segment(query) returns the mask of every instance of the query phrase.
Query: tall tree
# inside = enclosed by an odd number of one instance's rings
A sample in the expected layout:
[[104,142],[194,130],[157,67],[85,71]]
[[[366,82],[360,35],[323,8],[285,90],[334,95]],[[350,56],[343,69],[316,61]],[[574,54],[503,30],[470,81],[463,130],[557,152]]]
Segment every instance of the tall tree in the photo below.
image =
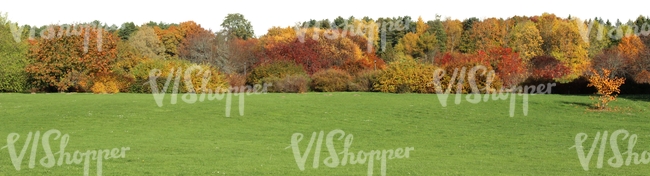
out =
[[546,54],[550,55],[551,48],[553,44],[552,42],[553,34],[554,36],[553,29],[554,27],[559,20],[560,19],[553,14],[544,13],[542,16],[536,17],[533,18],[537,25],[537,27],[539,31],[543,41],[542,48],[546,53]]
[[645,46],[639,37],[635,35],[628,35],[630,36],[623,37],[617,47],[618,51],[626,58],[629,60],[628,63],[633,63],[640,58],[640,55],[645,48]]
[[132,35],[130,40],[128,40],[129,45],[136,49],[140,54],[147,58],[154,59],[163,59],[164,57],[165,48],[161,41],[160,41],[153,28],[145,25],[143,25]]
[[212,63],[212,59],[217,57],[216,39],[214,34],[209,31],[203,31],[191,33],[184,39],[180,45],[179,50],[179,57],[194,63],[209,63],[215,65],[219,65],[219,63]]
[[420,17],[416,23],[416,33],[409,33],[404,36],[395,47],[396,51],[404,54],[408,58],[410,58],[422,61],[429,60],[432,58],[435,53],[436,46],[439,46],[437,42],[436,35],[432,34],[428,32],[429,27]]
[[229,54],[228,59],[229,68],[231,68],[230,72],[242,73],[245,74],[251,71],[251,68],[258,63],[261,56],[263,52],[262,48],[258,39],[253,38],[246,40],[236,38],[236,39],[228,41]]
[[463,32],[461,36],[461,41],[459,46],[459,50],[464,53],[472,53],[477,50],[476,49],[476,41],[473,40],[471,36],[472,32],[471,32],[475,22],[476,23],[479,22],[479,18],[473,17],[471,18],[465,19],[462,23],[463,28]]
[[[74,88],[78,90],[90,88],[89,82],[108,74],[111,74],[113,65],[115,63],[117,51],[116,46],[118,38],[108,31],[102,30],[87,24],[81,24],[79,34],[68,33],[60,26],[51,26],[48,30],[49,34],[59,33],[63,34],[54,37],[42,38],[38,42],[31,50],[29,54],[33,62],[25,68],[34,81],[34,85],[38,88],[47,89],[52,87],[61,92]],[[78,35],[80,34],[89,34],[87,35]]]
[[[15,37],[22,38],[22,35],[14,36],[11,28],[14,28],[15,33],[18,24],[14,23],[8,21],[6,13],[3,16],[0,12],[0,65],[2,65],[0,68],[0,92],[19,92],[27,90],[27,81],[28,77],[24,68],[29,62],[27,57],[28,45],[28,41],[26,40],[15,41]],[[28,30],[27,28],[22,30]]]
[[250,22],[246,19],[245,19],[243,15],[238,13],[234,13],[236,14],[228,14],[225,18],[221,25],[229,34],[234,35],[234,36],[245,40],[250,38],[254,38],[254,33],[253,28]]
[[630,35],[621,39],[621,41],[617,47],[617,51],[624,59],[624,63],[626,67],[623,68],[628,72],[628,76],[632,78],[638,83],[643,83],[648,82],[648,72],[650,68],[650,53],[648,49],[643,42],[638,36],[634,35]]
[[121,39],[122,40],[128,40],[132,33],[135,33],[133,32],[137,31],[137,26],[132,22],[126,22],[122,24],[119,30],[118,35]]
[[447,35],[445,29],[445,27],[440,19],[441,17],[440,15],[436,15],[436,19],[433,21],[428,21],[427,24],[429,27],[428,32],[436,36],[437,42],[439,48],[438,49],[439,52],[443,52],[446,51]]
[[460,44],[461,40],[461,36],[463,32],[462,23],[461,21],[457,20],[452,20],[448,17],[443,23],[444,28],[446,35],[447,33],[446,46],[447,52],[455,52]]
[[[504,28],[503,30],[501,24],[502,20],[494,18],[489,18],[482,21],[477,21],[472,23],[472,26],[468,33],[470,41],[474,42],[473,49],[483,51],[487,51],[493,48],[497,48],[505,46],[504,39],[506,34]],[[471,50],[466,50],[469,52],[474,52]]]
[[527,22],[522,22],[516,25],[516,27],[510,32],[509,37],[509,41],[508,46],[514,50],[514,52],[519,53],[521,57],[524,61],[524,63],[528,63],[533,57],[539,56],[544,54],[541,46],[543,42],[539,32],[534,23],[530,21],[525,21]]
[[611,44],[610,38],[608,36],[608,31],[610,31],[611,27],[603,24],[597,20],[594,20],[589,23],[588,24],[588,39],[590,44],[589,47],[588,54],[590,58],[594,58],[595,57],[600,53],[601,53],[603,49],[609,48]]
[[586,25],[581,22],[575,22],[574,20],[568,21],[558,21],[553,25],[551,37],[544,39],[545,43],[549,43],[549,49],[545,52],[561,61],[571,69],[571,73],[559,81],[570,81],[577,78],[585,72],[590,62],[588,54],[589,43],[583,40],[577,25]]
[[176,57],[178,54],[178,47],[180,43],[181,43],[185,36],[185,35],[182,29],[177,25],[173,25],[166,29],[159,28],[158,26],[154,27],[154,29],[165,50],[165,56],[168,57]]

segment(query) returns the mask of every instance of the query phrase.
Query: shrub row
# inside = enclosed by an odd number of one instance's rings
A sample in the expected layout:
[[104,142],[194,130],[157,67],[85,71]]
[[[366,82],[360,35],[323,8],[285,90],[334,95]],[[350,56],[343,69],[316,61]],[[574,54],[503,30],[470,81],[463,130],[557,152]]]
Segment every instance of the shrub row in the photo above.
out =
[[[203,84],[206,83],[205,88],[210,90],[220,90],[227,87],[229,85],[225,76],[215,68],[212,66],[204,64],[193,64],[187,61],[174,59],[168,60],[162,60],[155,59],[151,60],[147,60],[134,67],[129,76],[133,78],[134,81],[130,84],[129,89],[130,92],[139,93],[152,93],[152,89],[150,82],[155,78],[155,81],[157,88],[153,88],[153,90],[163,91],[171,72],[171,77],[165,91],[171,94],[178,78],[178,93],[192,92],[201,93],[203,91]],[[150,74],[157,76],[150,78]]]

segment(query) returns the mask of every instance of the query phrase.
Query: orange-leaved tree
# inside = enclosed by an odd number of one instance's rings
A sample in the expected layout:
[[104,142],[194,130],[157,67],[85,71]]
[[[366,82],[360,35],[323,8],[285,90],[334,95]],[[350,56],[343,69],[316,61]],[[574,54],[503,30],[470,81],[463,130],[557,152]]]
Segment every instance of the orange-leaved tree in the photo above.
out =
[[99,78],[110,75],[115,62],[117,53],[116,46],[118,38],[111,33],[95,26],[83,24],[78,25],[60,26],[51,26],[47,28],[45,34],[36,42],[32,42],[32,46],[29,54],[32,63],[26,67],[26,71],[30,76],[35,87],[45,90],[54,88],[60,92],[66,91],[70,89],[78,91],[85,91],[91,86],[90,82],[97,82]]
[[617,94],[621,93],[619,87],[625,82],[625,78],[610,77],[610,70],[606,69],[602,69],[602,74],[598,73],[595,69],[590,69],[592,74],[589,78],[589,82],[588,86],[597,88],[597,94],[601,97],[598,97],[598,101],[595,103],[595,107],[600,110],[606,110],[609,102],[616,100]]

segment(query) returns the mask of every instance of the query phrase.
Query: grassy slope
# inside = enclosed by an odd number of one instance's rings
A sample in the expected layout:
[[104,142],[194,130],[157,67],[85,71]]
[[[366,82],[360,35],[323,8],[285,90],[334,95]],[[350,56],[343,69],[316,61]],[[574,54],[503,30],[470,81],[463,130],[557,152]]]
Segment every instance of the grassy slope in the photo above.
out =
[[[290,146],[292,134],[298,132],[306,135],[300,146],[303,151],[313,132],[340,129],[355,136],[351,151],[415,147],[409,158],[388,160],[387,175],[520,175],[524,174],[541,175],[643,175],[650,171],[649,165],[635,165],[613,168],[606,164],[612,152],[607,148],[604,168],[596,169],[597,150],[592,159],[590,171],[584,171],[580,165],[575,149],[570,149],[577,133],[585,132],[590,136],[584,147],[589,148],[596,132],[625,129],[639,136],[635,151],[650,150],[650,103],[646,101],[620,99],[612,106],[629,107],[619,112],[591,112],[584,106],[591,103],[587,96],[536,95],[530,98],[528,116],[522,115],[520,98],[516,105],[515,117],[508,117],[509,101],[491,101],[472,104],[464,101],[459,105],[454,104],[452,95],[446,107],[442,107],[435,95],[366,93],[309,93],[305,94],[275,94],[245,96],[245,116],[238,116],[237,100],[233,102],[232,117],[224,117],[225,100],[187,104],[181,101],[175,105],[170,105],[168,96],[163,107],[157,107],[152,96],[140,94],[97,95],[87,94],[0,94],[0,146],[6,145],[6,136],[13,131],[21,135],[17,148],[21,149],[29,131],[57,129],[71,137],[66,151],[131,147],[125,158],[105,160],[103,164],[104,175],[362,175],[366,175],[367,165],[351,165],[328,168],[321,163],[328,154],[324,144],[319,169],[312,168],[313,149],[302,172],[298,168]],[[83,165],[67,165],[44,168],[38,164],[33,170],[28,168],[29,151],[25,157],[21,171],[15,171],[6,148],[0,151],[0,175],[83,175]],[[95,175],[96,163],[92,160],[90,174]],[[374,172],[379,175],[379,163],[375,161]],[[627,141],[620,141],[620,148],[624,151]],[[337,149],[341,151],[342,141],[336,141]],[[44,155],[40,147],[37,161]],[[631,98],[649,100],[648,96]],[[58,146],[58,140],[51,145]]]

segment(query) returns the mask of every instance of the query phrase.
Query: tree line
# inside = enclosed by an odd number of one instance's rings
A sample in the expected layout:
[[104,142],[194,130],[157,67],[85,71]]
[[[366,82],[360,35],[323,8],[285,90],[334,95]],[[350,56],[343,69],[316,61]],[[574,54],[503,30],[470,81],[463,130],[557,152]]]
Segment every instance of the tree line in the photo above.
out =
[[[483,91],[514,87],[525,84],[552,82],[569,85],[576,84],[579,89],[589,89],[585,80],[594,75],[605,75],[612,78],[625,78],[625,84],[647,86],[650,78],[650,19],[642,16],[624,23],[617,21],[613,23],[597,18],[584,20],[572,17],[563,18],[547,13],[536,16],[515,16],[507,18],[470,18],[462,20],[439,17],[427,21],[406,16],[373,19],[366,17],[358,19],[354,17],[304,21],[292,26],[271,28],[263,35],[256,37],[251,24],[242,14],[228,14],[223,20],[220,31],[211,31],[192,21],[177,23],[151,22],[138,25],[129,21],[120,26],[103,24],[99,21],[83,23],[34,27],[9,21],[6,13],[0,16],[0,92],[87,92],[106,93],[125,92],[146,93],[151,91],[147,84],[152,69],[162,70],[162,75],[174,74],[174,69],[197,66],[202,71],[210,71],[211,86],[238,86],[272,82],[276,92],[332,91],[369,91],[434,93],[433,74],[436,69],[446,70],[448,76],[442,82],[459,82],[449,75],[464,67],[470,68],[480,65],[495,73],[493,77],[479,76]],[[191,79],[202,79],[197,72]],[[199,91],[194,88],[183,91]]]

